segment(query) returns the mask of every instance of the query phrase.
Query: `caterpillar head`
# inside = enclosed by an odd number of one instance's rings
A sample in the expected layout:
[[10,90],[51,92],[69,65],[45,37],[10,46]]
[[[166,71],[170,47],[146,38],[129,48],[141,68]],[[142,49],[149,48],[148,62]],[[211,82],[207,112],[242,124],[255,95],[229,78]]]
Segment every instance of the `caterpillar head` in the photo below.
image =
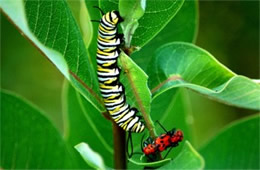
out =
[[113,11],[109,12],[105,15],[108,15],[106,17],[109,22],[114,25],[116,25],[121,22],[123,21],[123,20],[118,11]]

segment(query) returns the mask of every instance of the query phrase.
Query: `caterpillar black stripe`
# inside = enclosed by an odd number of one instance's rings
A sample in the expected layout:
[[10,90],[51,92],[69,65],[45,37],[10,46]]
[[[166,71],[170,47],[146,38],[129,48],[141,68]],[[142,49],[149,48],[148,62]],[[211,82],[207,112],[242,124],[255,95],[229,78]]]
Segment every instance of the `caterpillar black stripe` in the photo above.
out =
[[136,108],[131,108],[126,102],[125,92],[124,87],[119,81],[120,69],[117,64],[117,59],[120,53],[119,46],[121,44],[123,35],[117,33],[117,25],[123,20],[120,16],[118,11],[111,11],[103,15],[100,21],[98,35],[97,63],[97,71],[99,83],[100,90],[103,97],[106,108],[109,113],[115,122],[122,128],[127,131],[139,133],[145,129],[144,123],[140,120],[142,119],[137,115],[138,111]]

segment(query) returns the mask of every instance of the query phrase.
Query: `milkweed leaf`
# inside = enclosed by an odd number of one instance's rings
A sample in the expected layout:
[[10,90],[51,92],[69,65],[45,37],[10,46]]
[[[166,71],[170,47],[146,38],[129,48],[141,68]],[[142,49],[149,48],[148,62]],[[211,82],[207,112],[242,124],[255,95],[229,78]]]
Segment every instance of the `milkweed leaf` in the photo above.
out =
[[42,53],[45,56],[53,63],[72,84],[82,95],[100,111],[104,111],[103,102],[99,92],[96,72],[95,72],[93,64],[87,52],[79,29],[65,0],[57,1],[53,0],[47,1],[43,0],[27,1],[20,0],[14,1],[3,0],[0,3],[4,13],[23,35],[29,39]]
[[177,41],[188,42],[192,43],[195,42],[197,36],[198,24],[198,4],[197,0],[189,0],[184,2],[184,3],[177,14],[170,21],[156,36],[138,51],[134,52],[131,56],[131,58],[145,71],[147,71],[148,64],[151,59],[156,49],[162,45],[171,42]]
[[44,115],[40,110],[20,97],[17,96],[6,91],[1,91],[1,103],[0,107],[1,115],[0,123],[1,137],[1,155],[0,160],[1,168],[8,169],[55,169],[57,168],[62,169],[79,168],[74,158],[75,155],[71,151],[72,147],[68,147],[61,135],[48,119]]
[[246,77],[237,75],[221,64],[210,54],[204,50],[191,44],[179,42],[175,42],[173,43],[169,43],[159,48],[155,54],[149,66],[149,78],[148,83],[153,95],[153,100],[162,93],[172,88],[179,87],[186,87],[204,95],[210,98],[221,102],[227,104],[250,109],[260,109],[259,101],[260,103],[260,85]]
[[[225,128],[200,149],[200,153],[204,156],[206,163],[206,169],[259,169],[259,124],[260,118],[258,113],[257,115],[251,116],[232,123]],[[216,156],[219,159],[216,162]]]
[[[184,1],[185,0],[174,0],[170,1],[160,0],[147,0],[146,3],[146,7],[144,15],[138,20],[139,25],[134,34],[131,43],[132,46],[138,46],[142,47],[143,46],[148,42],[163,29],[170,20],[176,15],[178,11],[181,7]],[[118,10],[119,5],[119,1],[117,0],[113,0],[109,1],[101,0],[100,2],[100,6],[105,12],[113,10]]]
[[87,163],[93,168],[101,170],[105,170],[106,169],[105,166],[103,159],[99,154],[90,148],[88,144],[84,143],[81,143],[77,145],[76,144],[75,148],[80,154],[82,157],[86,162]]

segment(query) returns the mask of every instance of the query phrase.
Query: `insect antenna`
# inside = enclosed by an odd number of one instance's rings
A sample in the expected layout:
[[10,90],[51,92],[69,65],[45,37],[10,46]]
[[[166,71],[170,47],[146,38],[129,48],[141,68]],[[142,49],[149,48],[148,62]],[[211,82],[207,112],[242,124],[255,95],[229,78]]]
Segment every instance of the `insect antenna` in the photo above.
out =
[[97,8],[101,13],[103,16],[104,14],[104,13],[101,8],[100,8],[97,6],[93,6],[93,8]]
[[168,132],[157,119],[156,121],[163,130],[167,133]]

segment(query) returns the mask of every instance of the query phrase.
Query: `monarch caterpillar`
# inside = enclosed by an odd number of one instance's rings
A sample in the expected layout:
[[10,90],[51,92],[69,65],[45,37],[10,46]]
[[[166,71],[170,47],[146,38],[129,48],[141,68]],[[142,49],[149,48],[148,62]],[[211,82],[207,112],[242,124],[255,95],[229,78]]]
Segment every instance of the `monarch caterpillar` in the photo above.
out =
[[118,34],[117,29],[118,24],[123,21],[120,16],[118,11],[110,11],[105,14],[98,8],[102,13],[103,15],[100,21],[98,33],[97,64],[97,71],[99,83],[101,94],[104,100],[105,105],[108,112],[116,123],[122,128],[127,131],[133,132],[140,133],[145,129],[144,123],[142,122],[140,117],[135,114],[139,111],[135,108],[131,107],[126,103],[126,99],[124,87],[119,81],[120,69],[117,64],[117,59],[120,53],[119,46],[122,41],[122,34]]

